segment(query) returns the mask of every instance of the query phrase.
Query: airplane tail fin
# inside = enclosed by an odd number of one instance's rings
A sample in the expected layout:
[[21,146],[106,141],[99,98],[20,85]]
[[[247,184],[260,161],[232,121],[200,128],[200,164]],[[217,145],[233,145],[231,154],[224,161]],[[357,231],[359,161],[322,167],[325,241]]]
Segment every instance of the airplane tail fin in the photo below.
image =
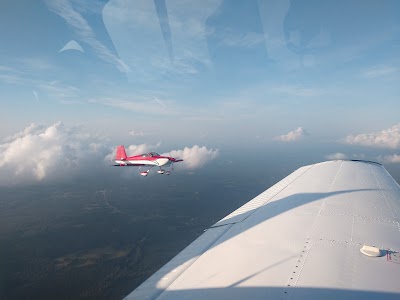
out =
[[125,160],[127,157],[124,146],[122,145],[117,147],[116,156],[116,160]]

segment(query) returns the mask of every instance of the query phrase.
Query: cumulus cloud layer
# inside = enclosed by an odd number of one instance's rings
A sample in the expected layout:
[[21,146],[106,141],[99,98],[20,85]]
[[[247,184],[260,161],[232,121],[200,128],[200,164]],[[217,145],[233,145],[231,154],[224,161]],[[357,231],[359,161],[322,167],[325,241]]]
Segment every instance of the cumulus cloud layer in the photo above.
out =
[[196,145],[190,148],[186,147],[182,150],[173,150],[168,153],[162,154],[167,156],[171,155],[173,157],[178,157],[184,160],[183,162],[179,163],[182,166],[187,169],[193,169],[201,167],[210,161],[216,158],[219,154],[218,149],[209,149],[206,147]]
[[60,121],[48,127],[36,124],[32,124],[22,131],[6,139],[4,144],[0,144],[0,180],[2,184],[39,181],[49,178],[55,179],[69,176],[79,171],[82,166],[102,157],[105,150],[101,143],[101,139],[84,133],[80,127],[67,128]]
[[307,133],[302,127],[298,127],[297,129],[290,132],[284,135],[278,136],[273,139],[284,142],[290,142],[297,141],[301,139],[305,136],[307,135]]
[[392,154],[394,155],[390,155],[382,156],[378,157],[378,160],[384,163],[400,163],[400,155],[396,154]]
[[334,153],[326,155],[325,158],[331,160],[340,160],[349,158],[347,156],[347,155],[343,153],[337,152],[338,153]]
[[400,123],[391,128],[383,130],[379,132],[375,133],[365,133],[357,135],[348,135],[344,141],[349,144],[367,146],[383,148],[398,149],[400,148]]
[[[0,146],[0,185],[31,183],[50,180],[64,180],[87,172],[89,165],[91,173],[98,171],[92,169],[103,167],[102,162],[115,159],[115,146],[108,145],[105,138],[88,134],[82,126],[68,127],[59,122],[49,126],[34,124],[30,125],[22,131],[6,138]],[[171,151],[165,154],[184,159],[178,166],[188,169],[198,168],[218,156],[218,150],[209,149],[204,146],[195,146]],[[154,145],[148,144],[131,145],[125,148],[128,155],[135,155],[152,151],[160,147],[160,142]]]

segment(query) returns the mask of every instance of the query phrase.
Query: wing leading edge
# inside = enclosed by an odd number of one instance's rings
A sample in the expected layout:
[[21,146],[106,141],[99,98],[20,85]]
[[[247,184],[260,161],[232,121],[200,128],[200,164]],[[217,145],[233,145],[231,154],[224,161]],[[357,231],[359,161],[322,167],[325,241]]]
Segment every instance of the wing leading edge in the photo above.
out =
[[[395,299],[400,298],[400,254],[400,187],[382,166],[373,162],[339,160],[302,167],[212,226],[196,240],[125,298],[126,299],[306,299],[370,298]],[[369,257],[359,252],[363,245],[374,246],[382,250],[383,257]]]

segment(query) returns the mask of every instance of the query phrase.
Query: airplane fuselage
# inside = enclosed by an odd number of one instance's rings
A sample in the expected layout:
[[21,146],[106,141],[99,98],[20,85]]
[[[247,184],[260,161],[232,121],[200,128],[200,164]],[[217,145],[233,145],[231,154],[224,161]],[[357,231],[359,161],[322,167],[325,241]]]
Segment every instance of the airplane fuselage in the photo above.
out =
[[121,160],[115,160],[116,163],[121,165],[122,166],[130,166],[128,165],[135,166],[142,166],[146,165],[151,166],[167,166],[171,164],[173,162],[168,158],[164,157],[160,157],[149,160],[150,159],[142,159],[134,157],[128,157],[127,159]]
[[146,166],[148,170],[140,172],[140,175],[147,176],[149,172],[152,167],[158,167],[157,173],[161,174],[165,174],[169,175],[172,171],[162,169],[162,167],[166,167],[174,165],[173,163],[182,161],[184,160],[171,157],[163,156],[155,152],[152,152],[144,154],[132,156],[127,156],[123,145],[117,147],[115,159],[115,166],[135,166],[139,167]]

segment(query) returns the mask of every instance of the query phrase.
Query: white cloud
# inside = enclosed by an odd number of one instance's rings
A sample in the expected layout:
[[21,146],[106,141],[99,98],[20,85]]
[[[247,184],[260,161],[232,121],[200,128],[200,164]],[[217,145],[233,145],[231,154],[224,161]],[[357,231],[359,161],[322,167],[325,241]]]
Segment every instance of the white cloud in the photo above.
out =
[[302,127],[298,127],[296,130],[292,131],[287,134],[275,137],[274,139],[280,141],[284,142],[288,142],[297,141],[301,139],[305,136],[307,135],[307,133]]
[[34,123],[32,123],[22,131],[10,136],[6,137],[4,140],[6,142],[10,142],[16,139],[21,138],[25,136],[30,134],[34,135],[43,130],[43,125],[39,125]]
[[396,154],[392,154],[394,155],[380,156],[379,155],[378,160],[384,163],[400,163],[400,155]]
[[382,148],[400,149],[400,123],[391,127],[393,128],[386,129],[376,133],[365,133],[357,135],[348,135],[345,140],[346,143],[356,145],[368,146]]
[[361,160],[365,160],[367,159],[368,161],[368,156],[366,154],[360,153],[354,153],[356,154],[352,154],[352,158],[355,159]]
[[326,155],[325,158],[331,160],[340,160],[349,158],[347,156],[347,155],[343,153],[337,152],[338,153],[334,153]]
[[127,155],[130,156],[137,155],[149,152],[152,152],[159,147],[160,147],[161,143],[162,142],[159,142],[155,145],[146,144],[134,145],[130,145],[127,149]]
[[129,132],[129,135],[132,136],[142,136],[145,134],[141,131],[138,131],[140,132],[133,130]]
[[168,153],[164,153],[163,155],[170,156],[183,159],[183,162],[180,162],[179,165],[187,169],[193,169],[201,167],[218,156],[219,153],[218,149],[209,149],[206,147],[196,145],[190,148],[186,147],[182,150],[173,150]]
[[79,127],[66,128],[60,121],[48,127],[41,125],[32,124],[22,131],[8,138],[8,141],[0,145],[0,184],[4,185],[42,181],[46,179],[57,179],[66,178],[76,173],[89,164],[95,165],[95,160],[101,160],[106,150],[99,137],[94,137],[87,134]]

